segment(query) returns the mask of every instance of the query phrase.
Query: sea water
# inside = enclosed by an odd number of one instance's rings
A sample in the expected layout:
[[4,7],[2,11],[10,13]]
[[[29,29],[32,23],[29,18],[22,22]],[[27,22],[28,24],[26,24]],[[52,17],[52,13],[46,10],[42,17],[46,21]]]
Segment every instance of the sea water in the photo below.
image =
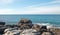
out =
[[20,20],[21,18],[25,18],[29,19],[34,23],[32,24],[37,23],[50,24],[60,26],[60,15],[51,15],[53,14],[49,15],[48,14],[46,15],[39,15],[41,14],[38,15],[34,14],[36,15],[31,15],[33,14],[29,15],[25,14],[27,15],[0,15],[0,22],[3,21],[7,23],[5,24],[17,24]]

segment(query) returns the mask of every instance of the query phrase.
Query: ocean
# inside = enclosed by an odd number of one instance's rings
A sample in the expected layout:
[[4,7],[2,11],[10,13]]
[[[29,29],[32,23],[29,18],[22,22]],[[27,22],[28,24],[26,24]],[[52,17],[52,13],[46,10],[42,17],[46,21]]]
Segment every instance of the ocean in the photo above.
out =
[[0,15],[0,23],[2,21],[7,23],[5,24],[17,24],[20,20],[21,18],[25,18],[29,19],[34,23],[32,24],[37,23],[39,23],[50,24],[58,26],[60,26],[60,15],[55,15],[57,14],[54,15],[50,14],[52,15],[46,14],[48,15],[44,14],[46,15],[42,14],[44,15],[40,14],[36,15],[38,14],[33,15],[31,14],[32,15],[25,14],[27,15]]

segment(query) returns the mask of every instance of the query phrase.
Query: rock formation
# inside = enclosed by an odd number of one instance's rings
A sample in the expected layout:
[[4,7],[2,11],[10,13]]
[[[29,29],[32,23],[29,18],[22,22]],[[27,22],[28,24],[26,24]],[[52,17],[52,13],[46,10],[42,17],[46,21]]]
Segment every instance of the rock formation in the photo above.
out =
[[24,19],[24,18],[20,20],[18,24],[18,26],[22,29],[28,28],[26,29],[28,29],[32,27],[32,21],[28,19]]
[[[12,29],[12,28],[9,28],[9,29],[5,30],[5,34],[4,35],[17,35],[18,34],[18,35],[60,35],[60,29],[57,28],[51,27],[50,28],[47,28],[47,26],[42,26],[42,25],[40,26],[40,25],[32,24],[32,21],[28,19],[25,19],[25,18],[21,19],[17,25],[17,26],[16,26],[17,28],[14,28]],[[19,29],[18,29],[19,28]]]

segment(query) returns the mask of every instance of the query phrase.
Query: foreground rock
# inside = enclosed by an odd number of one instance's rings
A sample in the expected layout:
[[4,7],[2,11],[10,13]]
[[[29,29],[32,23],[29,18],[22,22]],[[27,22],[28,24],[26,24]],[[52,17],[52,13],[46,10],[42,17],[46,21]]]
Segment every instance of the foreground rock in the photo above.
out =
[[26,28],[27,29],[32,28],[32,24],[33,25],[31,20],[23,18],[23,19],[20,20],[18,24],[19,28],[21,29],[25,29]]
[[40,33],[33,29],[30,29],[20,30],[9,28],[11,29],[7,29],[6,28],[5,33],[4,35],[39,35]]
[[60,35],[60,29],[58,28],[54,28],[54,27],[49,30],[51,31],[56,35]]
[[5,34],[3,35],[60,35],[60,29],[59,28],[55,28],[51,26],[47,27],[48,26],[44,26],[40,25],[42,26],[34,24],[35,25],[33,25],[31,20],[27,19],[21,19],[18,24],[17,27],[18,28],[9,28],[5,29],[4,33],[5,31]]

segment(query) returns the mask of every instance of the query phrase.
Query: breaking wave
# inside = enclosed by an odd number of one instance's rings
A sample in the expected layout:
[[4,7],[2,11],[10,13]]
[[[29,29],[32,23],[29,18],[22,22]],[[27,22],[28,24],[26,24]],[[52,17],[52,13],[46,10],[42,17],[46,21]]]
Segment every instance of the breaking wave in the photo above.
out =
[[49,26],[53,26],[53,24],[47,23],[34,23],[38,25]]
[[54,25],[50,23],[34,23],[41,26],[47,26],[47,28],[53,27],[56,28],[60,28],[60,26]]

